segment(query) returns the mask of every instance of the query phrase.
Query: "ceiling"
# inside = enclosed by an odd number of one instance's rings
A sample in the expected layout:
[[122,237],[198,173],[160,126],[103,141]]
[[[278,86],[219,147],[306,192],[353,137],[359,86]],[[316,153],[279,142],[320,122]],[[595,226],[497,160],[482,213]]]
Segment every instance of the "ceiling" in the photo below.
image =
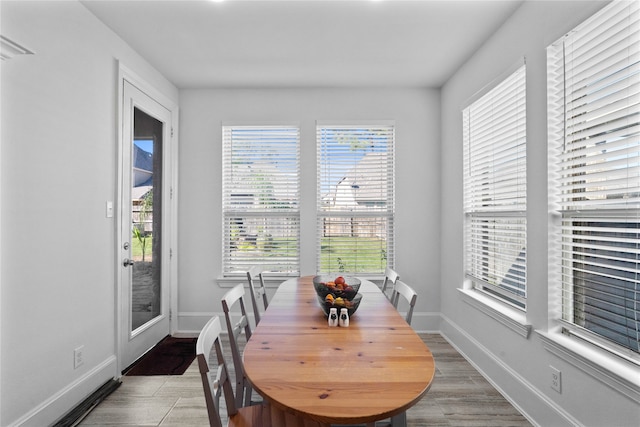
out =
[[521,0],[444,0],[388,0],[384,1],[362,0],[294,0],[282,1],[260,0],[183,0],[179,1],[161,0],[119,1],[109,0],[81,0],[86,7],[179,88],[336,87],[440,87],[506,19],[521,4]]

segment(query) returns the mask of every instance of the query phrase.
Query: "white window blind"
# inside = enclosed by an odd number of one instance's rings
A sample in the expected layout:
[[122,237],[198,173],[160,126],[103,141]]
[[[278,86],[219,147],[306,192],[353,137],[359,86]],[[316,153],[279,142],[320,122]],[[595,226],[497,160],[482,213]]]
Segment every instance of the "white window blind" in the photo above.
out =
[[560,40],[548,48],[549,150],[550,191],[553,209],[561,219],[553,242],[560,254],[557,264],[550,266],[562,286],[562,318],[566,333],[577,335],[610,348],[638,353],[640,334],[640,43],[639,2],[613,2]]
[[465,246],[466,276],[471,279],[476,289],[485,291],[497,298],[521,308],[526,306],[526,107],[526,69],[524,65],[480,98],[463,110],[464,174]]
[[298,126],[223,126],[223,252],[223,272],[227,276],[244,274],[253,264],[262,266],[265,272],[276,272],[285,275],[297,275],[299,271],[299,236],[300,232],[299,205],[299,132]]
[[317,189],[317,267],[319,272],[338,272],[368,274],[383,274],[387,266],[393,267],[394,245],[394,124],[387,123],[342,125],[317,123],[318,184]]

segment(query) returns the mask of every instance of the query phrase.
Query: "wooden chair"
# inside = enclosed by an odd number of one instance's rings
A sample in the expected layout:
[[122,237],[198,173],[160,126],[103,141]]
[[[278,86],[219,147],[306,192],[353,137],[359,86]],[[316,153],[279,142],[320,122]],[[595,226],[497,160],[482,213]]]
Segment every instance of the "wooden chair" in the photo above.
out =
[[[226,322],[232,356],[235,372],[236,381],[235,394],[236,392],[235,404],[238,408],[251,405],[251,400],[252,388],[244,372],[239,340],[244,330],[245,345],[250,338],[252,333],[247,314],[244,299],[245,293],[244,286],[242,283],[237,285],[226,293],[222,299],[222,304],[225,315]],[[234,323],[234,315],[232,311],[234,307],[239,308],[239,319]]]
[[394,306],[397,310],[400,296],[401,296],[407,301],[408,305],[408,310],[405,319],[408,324],[411,324],[412,315],[413,311],[417,298],[417,294],[414,289],[405,283],[399,280],[396,280],[391,297],[391,301]]
[[[220,411],[220,397],[223,392],[228,416],[227,427],[327,427],[329,426],[314,421],[306,420],[292,414],[287,413],[266,403],[239,408],[236,405],[230,378],[220,340],[222,330],[220,318],[216,316],[209,320],[200,333],[196,345],[196,354],[203,385],[210,427],[223,427]],[[215,362],[212,363],[212,352],[215,348]],[[216,372],[215,378],[210,377],[212,371]]]
[[266,310],[268,306],[268,302],[264,280],[262,267],[258,266],[252,266],[247,272],[247,276],[251,293],[251,297],[255,320],[255,325],[257,326],[260,320],[260,310],[258,306],[258,300],[262,300],[263,309]]
[[387,295],[387,288],[388,286],[391,290],[399,278],[399,277],[398,273],[392,269],[388,267],[385,270],[385,278],[382,285],[382,291],[388,299],[391,299],[390,295]]

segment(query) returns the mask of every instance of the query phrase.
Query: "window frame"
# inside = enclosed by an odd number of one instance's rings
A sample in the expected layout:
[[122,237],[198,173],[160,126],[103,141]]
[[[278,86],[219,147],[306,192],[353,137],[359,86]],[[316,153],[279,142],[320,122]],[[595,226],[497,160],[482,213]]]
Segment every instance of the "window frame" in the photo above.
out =
[[[300,165],[300,125],[296,122],[263,122],[233,123],[222,123],[222,201],[221,205],[222,215],[222,279],[246,279],[246,271],[253,265],[263,265],[265,276],[282,277],[297,277],[300,273],[300,186],[301,182]],[[234,209],[233,206],[245,206],[249,196],[237,198],[237,204],[233,200],[234,188],[238,188],[239,182],[247,182],[247,175],[239,176],[235,182],[232,177],[234,164],[251,168],[251,160],[234,157],[233,145],[234,141],[233,132],[244,131],[254,133],[276,131],[283,131],[287,134],[279,142],[294,140],[295,147],[287,147],[285,162],[293,162],[295,166],[288,165],[288,172],[270,176],[274,182],[280,185],[282,191],[288,198],[286,203],[278,203],[270,208],[260,209]],[[258,236],[262,228],[272,226],[275,221],[279,221],[284,231],[291,230],[294,241],[286,251],[287,255],[282,259],[274,256],[274,261],[265,256],[248,257],[245,268],[241,268],[238,262],[233,261],[233,243],[230,221],[234,218],[244,218],[254,225],[247,225],[256,229],[256,252],[258,247]],[[262,163],[264,167],[258,174],[263,173],[265,169],[275,168],[275,163],[268,160],[276,158],[275,153],[281,159],[282,151],[269,146],[273,141],[268,138],[256,137],[255,141],[260,148],[254,152],[259,156],[256,163]],[[289,266],[288,270],[278,270],[277,265]],[[275,186],[272,182],[269,187],[273,189]],[[286,176],[293,174],[293,180]],[[257,225],[262,221],[263,226]]]
[[[463,187],[464,223],[464,258],[466,291],[461,292],[465,299],[485,312],[488,307],[498,317],[506,313],[515,327],[524,331],[524,336],[528,335],[530,327],[518,312],[526,312],[526,251],[527,247],[526,174],[526,63],[523,57],[469,100],[462,109],[464,165]],[[472,133],[481,135],[479,129],[492,124],[491,117],[471,128],[472,109],[479,109],[482,115],[493,107],[481,107],[487,103],[506,109],[499,101],[515,100],[517,108],[512,121],[504,125],[514,126],[511,139],[501,137],[499,132],[485,132],[491,137],[477,138],[485,150],[488,142],[492,145],[501,144],[501,150],[516,150],[517,154],[511,154],[509,160],[516,169],[514,176],[517,183],[514,189],[509,189],[511,201],[508,205],[500,201],[498,197],[484,198],[475,195],[482,187],[501,190],[501,186],[491,180],[500,180],[500,175],[492,173],[500,167],[488,160],[480,165],[493,168],[491,173],[473,173],[471,155]],[[478,230],[484,228],[473,223],[485,224],[487,231],[492,225],[495,231],[492,235],[499,239],[503,246],[513,245],[513,234],[520,234],[518,250],[504,253],[487,251],[486,244],[477,244]],[[491,258],[499,267],[490,272],[485,260]],[[474,299],[469,289],[479,293]],[[477,251],[479,245],[486,249],[481,253]],[[490,234],[485,234],[485,239],[491,240]],[[507,258],[512,261],[505,263]]]
[[[358,120],[354,121],[334,120],[330,121],[318,120],[316,124],[317,172],[316,201],[316,273],[321,274],[335,273],[356,274],[363,277],[379,277],[384,275],[385,267],[394,268],[395,262],[395,138],[396,123],[392,120]],[[332,154],[326,145],[328,141],[327,132],[341,132],[347,133],[351,131],[362,132],[360,131],[381,132],[386,142],[385,158],[378,162],[374,158],[372,163],[387,168],[383,178],[379,178],[377,182],[385,182],[379,187],[375,187],[380,194],[384,193],[384,203],[380,202],[369,203],[367,209],[357,205],[353,210],[340,209],[336,210],[326,206],[327,194],[334,185],[332,179],[327,177],[328,159]],[[341,257],[337,257],[335,270],[323,269],[322,265],[333,265],[332,261],[326,258],[326,237],[327,220],[332,224],[328,227],[344,227],[344,220],[353,224],[353,218],[358,218],[364,221],[356,223],[356,229],[367,228],[372,222],[375,231],[379,225],[384,227],[384,248],[380,248],[380,258],[384,257],[384,266],[381,259],[379,268],[375,270],[354,270],[350,268],[351,258],[341,264]],[[339,183],[335,183],[334,202],[341,197],[337,195]],[[344,170],[344,180],[353,169]],[[371,142],[373,151],[379,147],[376,142]],[[355,169],[361,162],[350,165]],[[376,137],[369,137],[368,141],[373,141]]]
[[[566,338],[552,338],[562,342],[579,343],[600,350],[624,364],[640,365],[640,353],[577,323],[574,301],[581,289],[590,290],[591,286],[572,273],[580,268],[576,265],[577,258],[567,258],[569,253],[582,254],[580,259],[603,256],[604,251],[613,251],[613,246],[600,242],[586,252],[584,248],[592,245],[585,242],[585,236],[594,239],[605,239],[596,233],[605,233],[605,225],[614,220],[628,224],[640,222],[640,208],[637,195],[630,198],[633,202],[626,207],[611,196],[623,190],[608,189],[611,184],[609,177],[599,182],[592,178],[588,169],[597,157],[602,164],[597,167],[605,171],[615,171],[618,166],[611,166],[611,158],[615,158],[613,145],[621,142],[615,141],[610,129],[611,119],[603,122],[607,130],[597,132],[603,135],[603,141],[596,144],[593,133],[582,137],[573,137],[567,123],[584,121],[600,107],[612,104],[605,99],[612,94],[612,89],[591,102],[588,95],[579,101],[580,115],[572,114],[570,104],[573,95],[571,77],[567,72],[571,59],[566,59],[572,49],[564,44],[583,33],[588,35],[584,39],[595,37],[589,29],[593,24],[605,25],[612,16],[624,13],[624,9],[634,6],[628,2],[612,2],[547,48],[548,100],[549,135],[548,139],[549,175],[548,179],[550,207],[549,242],[549,265],[550,301],[556,301],[555,307],[550,307],[552,318],[550,325],[552,330]],[[621,270],[620,266],[611,260],[600,262],[600,269]],[[594,42],[599,46],[620,32],[614,29]],[[575,166],[568,166],[578,149],[585,151],[584,160],[574,162]],[[583,276],[592,271],[596,275],[595,265],[583,260]],[[597,76],[588,76],[598,82],[614,73],[607,71]],[[639,230],[637,226],[619,228],[637,234]],[[624,244],[620,236],[606,238],[615,243]],[[582,225],[583,231],[570,231],[574,223]],[[569,186],[561,186],[565,181],[578,187],[574,190],[568,191]],[[589,54],[598,55],[598,48],[588,48]],[[635,4],[636,27],[640,15]],[[602,286],[613,288],[613,284],[603,281]],[[613,67],[615,62],[608,63],[598,60],[602,64]],[[640,147],[636,146],[635,157],[640,156]],[[587,86],[581,84],[579,91],[587,91]],[[615,68],[616,73],[627,66]],[[589,314],[590,308],[584,308],[584,313]],[[638,261],[636,260],[636,275],[638,275]],[[589,194],[589,190],[594,190],[594,197]],[[576,173],[580,173],[580,179],[575,179]],[[598,72],[588,68],[591,74]]]

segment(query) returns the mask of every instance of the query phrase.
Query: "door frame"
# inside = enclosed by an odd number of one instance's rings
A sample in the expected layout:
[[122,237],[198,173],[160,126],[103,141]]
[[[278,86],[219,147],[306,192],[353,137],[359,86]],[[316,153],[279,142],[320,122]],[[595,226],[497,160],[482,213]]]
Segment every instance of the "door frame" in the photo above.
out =
[[165,161],[166,168],[163,172],[170,196],[167,203],[166,222],[166,227],[163,239],[167,246],[169,254],[167,264],[162,266],[167,277],[165,283],[169,288],[169,322],[170,334],[177,332],[177,268],[178,262],[177,249],[178,199],[177,195],[178,181],[178,127],[179,109],[177,103],[172,100],[129,68],[118,61],[117,104],[117,151],[116,196],[114,201],[116,208],[114,257],[115,279],[115,352],[117,359],[117,372],[119,377],[127,366],[123,366],[123,346],[122,337],[125,332],[129,334],[129,325],[124,319],[122,307],[125,297],[122,291],[122,247],[124,242],[122,236],[122,219],[120,215],[123,189],[123,164],[122,159],[125,154],[125,137],[123,133],[124,125],[123,118],[124,84],[125,80],[168,110],[171,116],[169,140],[164,142],[168,146],[164,151],[169,158]]

